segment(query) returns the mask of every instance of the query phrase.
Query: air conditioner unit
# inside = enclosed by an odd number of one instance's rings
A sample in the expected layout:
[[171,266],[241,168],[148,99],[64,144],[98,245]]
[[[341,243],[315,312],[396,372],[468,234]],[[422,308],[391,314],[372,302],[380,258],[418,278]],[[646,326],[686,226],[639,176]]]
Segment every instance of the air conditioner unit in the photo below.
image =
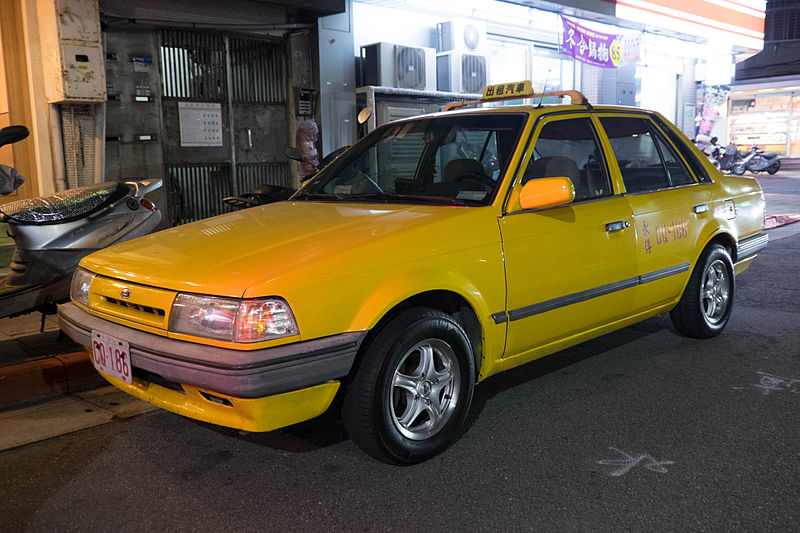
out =
[[406,46],[389,43],[375,43],[361,47],[365,74],[365,84],[370,85],[422,90],[435,90],[436,78],[435,70],[436,66],[435,50],[431,48]]
[[475,54],[485,53],[487,34],[487,30],[486,23],[482,21],[469,20],[463,19],[448,21],[437,25],[438,30],[439,52],[452,51],[457,51]]
[[450,51],[437,54],[437,87],[439,91],[466,93],[482,93],[488,82],[488,60],[486,56]]

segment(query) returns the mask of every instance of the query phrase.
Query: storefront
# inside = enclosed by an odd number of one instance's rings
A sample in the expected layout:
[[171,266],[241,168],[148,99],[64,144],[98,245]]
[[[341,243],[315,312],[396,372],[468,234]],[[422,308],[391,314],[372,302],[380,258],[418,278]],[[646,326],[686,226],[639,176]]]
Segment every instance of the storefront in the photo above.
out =
[[785,156],[800,157],[800,77],[786,77],[778,79],[773,78],[768,81],[749,80],[747,84],[733,85],[728,104],[728,130],[730,134],[730,142],[734,143],[742,150],[754,145],[766,151],[773,151]]
[[[676,7],[666,0],[600,3],[568,1],[551,7],[529,1],[503,2],[491,0],[443,0],[435,3],[416,0],[399,0],[388,7],[384,0],[354,0],[353,10],[355,54],[360,55],[363,46],[379,42],[425,48],[435,54],[438,69],[443,55],[476,54],[486,58],[486,84],[531,79],[536,90],[579,89],[592,103],[637,106],[656,110],[672,121],[689,137],[695,137],[699,124],[697,82],[713,85],[730,84],[736,61],[762,49],[765,1],[761,0],[721,1],[715,10],[703,10],[695,6]],[[442,27],[449,31],[469,27],[477,44],[472,49],[469,42],[442,41]],[[715,115],[714,136],[726,137],[725,104]],[[449,83],[444,90],[461,91],[463,85]],[[609,46],[617,42],[616,58],[612,58]],[[427,91],[444,89],[440,86],[425,87]],[[450,42],[455,48],[442,48]]]

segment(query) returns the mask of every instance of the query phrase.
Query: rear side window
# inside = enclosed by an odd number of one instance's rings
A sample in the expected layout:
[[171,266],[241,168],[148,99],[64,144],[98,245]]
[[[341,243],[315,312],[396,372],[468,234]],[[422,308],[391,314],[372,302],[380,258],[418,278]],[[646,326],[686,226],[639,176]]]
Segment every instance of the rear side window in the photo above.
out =
[[649,191],[693,183],[693,178],[676,153],[666,140],[650,123],[647,119],[632,117],[603,117],[600,121],[607,135],[618,163],[627,192]]

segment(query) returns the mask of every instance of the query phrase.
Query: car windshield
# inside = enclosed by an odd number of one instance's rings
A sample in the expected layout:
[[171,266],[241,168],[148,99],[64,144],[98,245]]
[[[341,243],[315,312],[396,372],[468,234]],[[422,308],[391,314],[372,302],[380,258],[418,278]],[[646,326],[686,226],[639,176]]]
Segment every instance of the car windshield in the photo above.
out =
[[294,200],[346,201],[479,206],[487,205],[492,201],[519,139],[526,115],[517,113],[482,113],[420,118],[389,124],[375,131],[328,166],[294,196]]

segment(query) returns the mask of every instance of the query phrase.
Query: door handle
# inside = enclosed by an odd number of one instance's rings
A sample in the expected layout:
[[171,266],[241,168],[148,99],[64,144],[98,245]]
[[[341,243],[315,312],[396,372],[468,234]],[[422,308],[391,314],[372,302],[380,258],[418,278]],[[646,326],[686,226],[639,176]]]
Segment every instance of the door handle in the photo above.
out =
[[613,232],[622,230],[630,226],[630,223],[627,221],[614,221],[616,222],[606,223],[605,228],[607,232]]
[[694,206],[693,210],[695,214],[700,214],[708,211],[708,209],[709,209],[707,204],[701,204]]

